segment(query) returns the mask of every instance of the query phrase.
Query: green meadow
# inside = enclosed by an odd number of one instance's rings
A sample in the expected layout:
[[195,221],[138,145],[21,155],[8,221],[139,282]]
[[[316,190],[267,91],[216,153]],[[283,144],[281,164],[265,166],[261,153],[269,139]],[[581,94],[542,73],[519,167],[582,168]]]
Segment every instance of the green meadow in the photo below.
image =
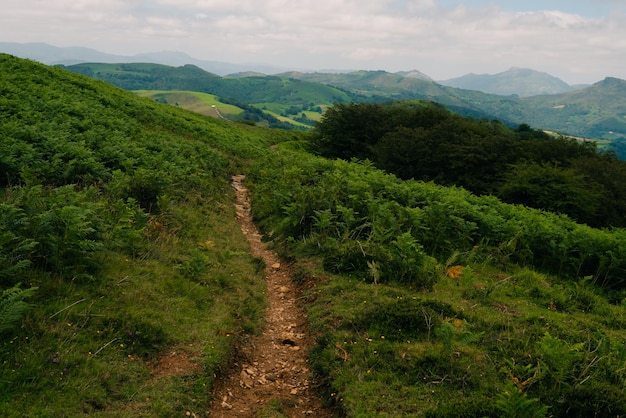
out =
[[198,113],[215,117],[219,117],[216,112],[216,108],[223,117],[230,119],[235,119],[245,111],[236,106],[220,102],[218,98],[214,95],[206,93],[187,91],[156,91],[140,90],[134,92],[141,97],[147,97],[160,102],[176,106]]

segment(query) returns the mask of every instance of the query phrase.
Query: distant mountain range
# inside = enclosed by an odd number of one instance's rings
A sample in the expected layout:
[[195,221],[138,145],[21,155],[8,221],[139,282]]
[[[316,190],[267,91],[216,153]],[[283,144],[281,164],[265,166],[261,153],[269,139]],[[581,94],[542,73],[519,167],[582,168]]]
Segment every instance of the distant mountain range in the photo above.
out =
[[[162,51],[127,56],[104,53],[93,49],[81,47],[57,47],[44,43],[14,43],[0,42],[0,52],[31,59],[50,65],[69,65],[83,63],[155,63],[173,66],[191,64],[211,73],[223,76],[230,75],[237,77],[255,75],[269,75],[283,73],[287,76],[287,71],[292,69],[281,68],[269,65],[252,63],[237,64],[217,61],[198,60],[182,52]],[[437,81],[442,85],[500,95],[516,95],[524,97],[546,94],[558,94],[586,87],[581,85],[572,86],[557,78],[546,73],[524,68],[512,68],[504,72],[496,74],[469,74],[456,78]],[[332,70],[315,71],[311,70],[301,70],[295,78],[304,79],[303,73],[314,73],[306,76],[307,81],[319,81],[329,84],[328,76],[322,76],[318,74],[334,74],[357,73],[352,71]],[[413,79],[433,81],[431,77],[417,70],[394,73],[399,83],[410,84],[410,81],[401,81],[405,79]],[[369,73],[386,73],[382,71]],[[402,85],[396,87],[402,90]]]
[[286,71],[288,69],[262,64],[249,63],[243,64],[238,64],[216,61],[199,60],[181,52],[165,51],[140,54],[129,56],[109,54],[94,49],[81,47],[58,47],[43,43],[14,43],[0,42],[0,51],[9,54],[22,58],[28,58],[49,65],[69,65],[81,63],[155,63],[173,66],[181,66],[187,64],[192,64],[209,72],[220,75],[249,71],[270,74]]

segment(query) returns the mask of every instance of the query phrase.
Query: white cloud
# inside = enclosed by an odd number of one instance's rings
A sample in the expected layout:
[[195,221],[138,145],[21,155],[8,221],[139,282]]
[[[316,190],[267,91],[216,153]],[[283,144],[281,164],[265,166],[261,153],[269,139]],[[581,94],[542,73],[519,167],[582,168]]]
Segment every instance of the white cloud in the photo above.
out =
[[522,66],[550,72],[571,82],[594,82],[609,74],[626,79],[623,58],[626,54],[626,16],[618,11],[602,17],[587,17],[558,9],[528,12],[509,12],[498,7],[498,0],[476,8],[460,4],[453,7],[441,7],[433,0],[243,0],[232,2],[221,0],[4,0],[0,24],[0,41],[23,42],[46,42],[60,46],[89,46],[107,52],[129,54],[168,49],[181,50],[201,59],[266,62],[290,68],[373,68],[394,71],[414,68],[440,79],[461,75],[467,72],[498,72],[513,66]]

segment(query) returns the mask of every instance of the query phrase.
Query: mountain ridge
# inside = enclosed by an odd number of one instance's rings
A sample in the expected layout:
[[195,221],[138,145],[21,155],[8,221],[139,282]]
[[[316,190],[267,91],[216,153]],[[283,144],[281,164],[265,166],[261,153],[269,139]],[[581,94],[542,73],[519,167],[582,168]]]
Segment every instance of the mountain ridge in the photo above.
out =
[[0,42],[0,51],[22,58],[32,59],[47,65],[70,65],[93,62],[114,63],[129,63],[152,62],[165,65],[178,66],[186,64],[192,64],[207,71],[223,76],[232,73],[251,71],[266,73],[274,73],[285,71],[285,69],[265,64],[257,64],[253,63],[243,64],[230,63],[221,61],[205,60],[196,59],[185,53],[177,51],[150,52],[131,55],[121,55],[105,53],[92,48],[80,47],[58,47],[44,43],[26,43]]
[[[437,102],[462,115],[477,118],[499,119],[510,127],[524,123],[540,128],[580,137],[614,140],[626,137],[626,81],[614,78],[609,78],[582,89],[554,95],[544,95],[522,98],[515,96],[504,96],[446,86],[426,79],[404,77],[398,74],[381,71],[357,71],[343,74],[288,72],[270,76],[234,77],[222,77],[207,73],[203,76],[202,69],[189,65],[177,68],[152,63],[153,72],[149,74],[152,64],[79,64],[65,68],[115,84],[129,90],[189,90],[215,94],[223,98],[234,98],[238,103],[255,106],[259,111],[270,110],[279,116],[286,117],[297,114],[301,119],[303,111],[337,102],[375,102],[395,100],[427,100]],[[316,117],[313,113],[308,113],[306,117]]]
[[[110,54],[86,47],[58,47],[43,43],[28,43],[0,42],[0,51],[23,58],[33,59],[48,65],[70,65],[89,62],[120,63],[152,62],[166,65],[179,66],[186,64],[193,64],[207,71],[223,76],[251,72],[272,75],[292,71],[308,73],[337,74],[346,74],[356,72],[360,70],[349,70],[327,69],[321,70],[284,68],[262,63],[232,63],[220,61],[197,59],[183,52],[175,51],[148,52],[130,56]],[[552,75],[534,70],[513,67],[502,73],[492,75],[486,74],[467,74],[459,77],[437,82],[443,85],[481,91],[494,94],[506,95],[515,94],[521,97],[525,97],[538,94],[557,93],[574,90],[587,85],[578,85],[572,86]],[[513,83],[510,77],[504,87],[494,88],[494,84],[503,84],[502,77],[515,70],[529,70],[535,79],[540,73],[547,84],[529,89],[530,82],[522,80]],[[405,71],[400,71],[393,73],[401,77],[435,81],[432,77],[416,69]],[[477,78],[487,85],[483,88],[476,88],[475,82]]]

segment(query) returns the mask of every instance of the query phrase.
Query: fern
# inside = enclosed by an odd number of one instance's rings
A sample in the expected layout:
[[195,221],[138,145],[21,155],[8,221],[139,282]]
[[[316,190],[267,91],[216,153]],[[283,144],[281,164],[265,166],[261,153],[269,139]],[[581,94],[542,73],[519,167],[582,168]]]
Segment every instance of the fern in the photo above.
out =
[[500,412],[502,416],[514,418],[535,418],[547,416],[549,410],[548,406],[542,404],[538,398],[530,398],[511,383],[508,383],[505,391],[497,395],[495,403],[496,409]]
[[11,288],[4,290],[0,299],[0,334],[11,329],[19,322],[26,310],[33,306],[24,300],[31,297],[37,288],[20,289],[19,284]]
[[581,350],[584,348],[584,343],[570,344],[550,335],[549,332],[546,332],[538,344],[538,350],[541,357],[546,368],[547,374],[557,386],[571,384],[572,379],[575,371],[582,358]]

